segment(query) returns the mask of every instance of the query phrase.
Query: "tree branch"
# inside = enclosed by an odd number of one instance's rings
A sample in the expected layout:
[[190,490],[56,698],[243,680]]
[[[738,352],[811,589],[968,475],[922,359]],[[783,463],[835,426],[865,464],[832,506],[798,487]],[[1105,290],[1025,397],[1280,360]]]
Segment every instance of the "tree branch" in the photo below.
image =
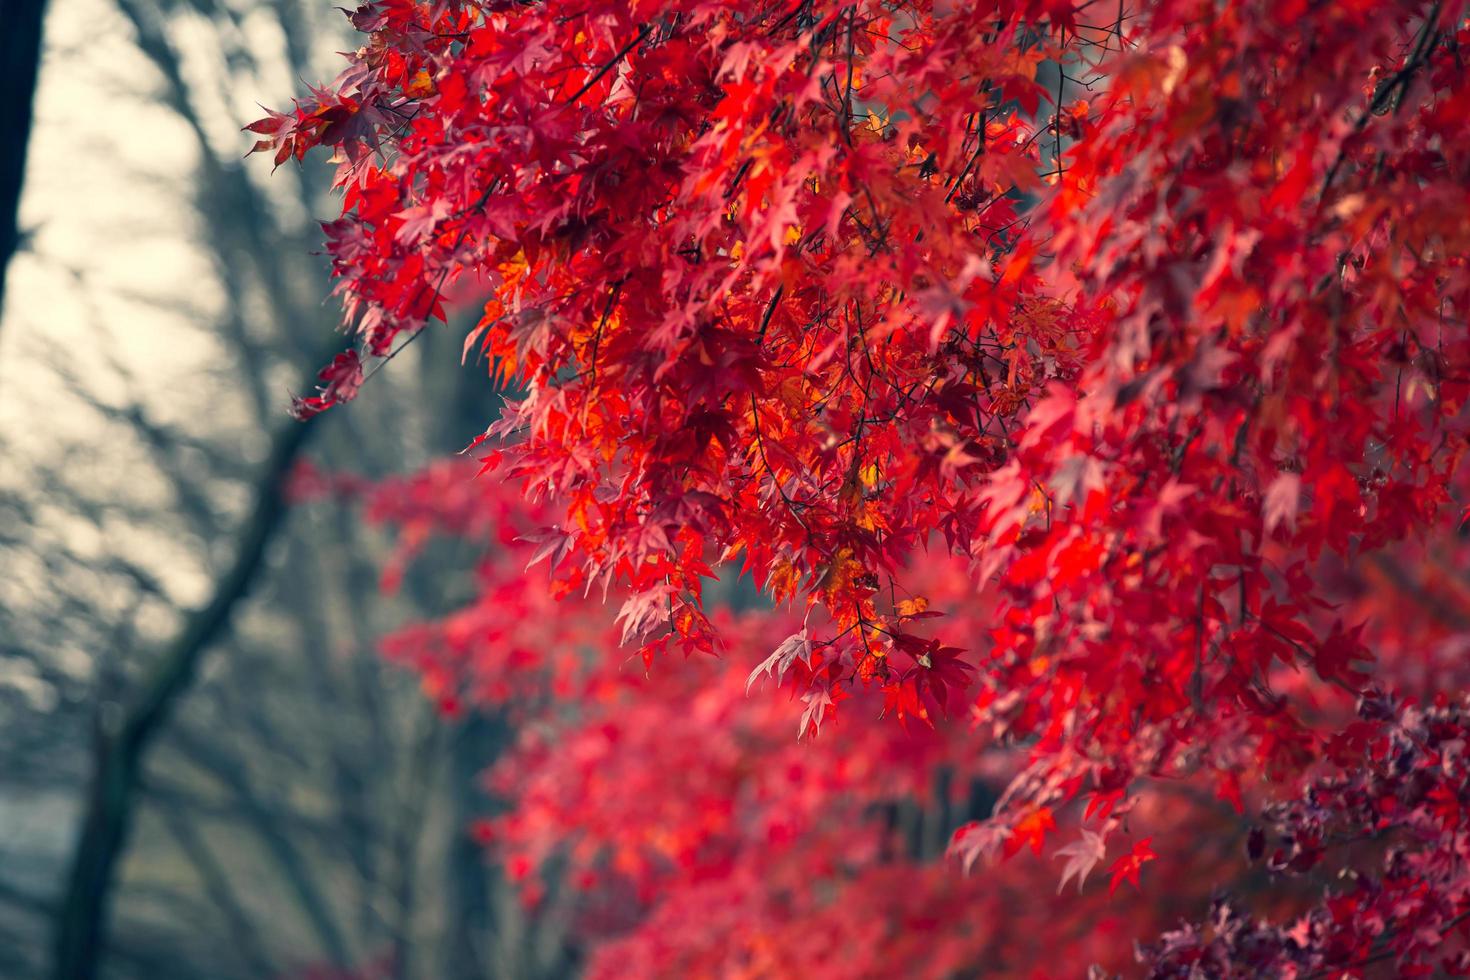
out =
[[116,866],[126,846],[142,760],[178,697],[187,689],[207,648],[227,630],[234,607],[246,595],[263,562],[266,551],[285,514],[284,482],[316,424],[290,421],[279,430],[259,481],[255,504],[242,529],[235,561],[217,584],[211,601],[188,616],[181,632],[144,680],[137,700],[115,719],[100,711],[95,740],[93,776],[56,926],[53,976],[61,980],[89,980],[96,976],[106,940],[105,925]]
[[33,103],[41,56],[45,0],[0,0],[0,78],[0,131],[5,137],[0,143],[0,309],[3,309],[6,269],[21,240],[18,212],[33,114]]

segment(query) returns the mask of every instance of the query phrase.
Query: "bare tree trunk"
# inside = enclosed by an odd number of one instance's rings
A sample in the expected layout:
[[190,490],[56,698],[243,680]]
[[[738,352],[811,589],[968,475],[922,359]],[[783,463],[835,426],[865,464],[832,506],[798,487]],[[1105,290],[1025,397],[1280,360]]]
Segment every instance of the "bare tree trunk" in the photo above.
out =
[[391,976],[397,980],[406,980],[415,975],[413,960],[415,952],[415,916],[420,871],[420,852],[425,830],[425,809],[437,775],[434,764],[440,753],[444,730],[440,720],[426,709],[415,753],[417,758],[409,773],[404,797],[399,808],[399,821],[392,846],[395,860],[394,919],[391,925]]
[[0,0],[0,135],[0,233],[0,310],[3,310],[6,269],[20,242],[18,210],[32,119],[32,107],[40,60],[45,0]]
[[242,529],[234,564],[218,583],[210,602],[187,617],[183,630],[147,676],[137,701],[115,718],[100,710],[95,740],[93,779],[56,926],[53,976],[60,980],[91,980],[96,976],[106,939],[105,929],[116,866],[126,846],[141,765],[152,741],[179,696],[188,688],[204,652],[227,627],[235,605],[247,593],[265,556],[267,546],[284,516],[283,484],[315,425],[290,421],[279,431],[260,479],[254,508]]
[[489,954],[492,871],[484,847],[470,837],[470,822],[489,815],[493,802],[483,783],[484,771],[509,744],[510,731],[502,716],[471,713],[456,733],[451,749],[452,838],[447,859],[448,886],[446,923],[448,948],[446,976],[469,979],[492,976],[492,961]]

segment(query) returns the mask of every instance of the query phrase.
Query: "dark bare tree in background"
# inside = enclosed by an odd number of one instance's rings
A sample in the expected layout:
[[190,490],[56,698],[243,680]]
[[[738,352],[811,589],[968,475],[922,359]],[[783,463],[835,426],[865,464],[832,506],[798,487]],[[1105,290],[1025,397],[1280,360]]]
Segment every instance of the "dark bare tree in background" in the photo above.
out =
[[18,211],[32,120],[32,107],[41,54],[45,0],[0,0],[0,68],[0,309],[3,309],[7,266],[21,240]]
[[[140,133],[97,112],[99,135],[148,152],[168,135],[191,161],[181,172],[116,165],[124,227],[69,214],[66,202],[37,197],[41,228],[6,310],[0,407],[13,416],[59,422],[0,434],[0,564],[0,721],[9,736],[0,751],[0,976],[276,978],[318,967],[376,969],[392,978],[563,975],[574,957],[554,919],[531,917],[465,831],[494,802],[476,788],[474,773],[506,747],[514,732],[497,716],[441,719],[410,676],[383,662],[375,649],[382,634],[404,622],[436,616],[462,602],[474,549],[462,543],[433,544],[390,600],[377,599],[379,569],[392,544],[346,501],[283,507],[281,483],[297,460],[378,478],[461,448],[497,409],[483,365],[459,367],[450,334],[433,335],[375,379],[361,411],[322,419],[309,430],[286,418],[289,396],[330,353],[321,346],[337,319],[315,251],[329,176],[312,166],[271,179],[242,165],[242,136],[220,120],[223,106],[246,119],[257,101],[279,100],[300,79],[330,76],[345,21],[329,6],[290,0],[80,0],[53,7],[52,20],[95,19],[87,35],[129,39],[105,57],[52,31],[37,130],[78,123],[47,114],[47,80],[94,71],[119,119],[147,121]],[[68,221],[98,224],[95,234],[121,252],[178,237],[202,271],[171,276],[169,290],[150,289],[63,256],[48,234]],[[54,335],[48,294],[60,287],[82,312],[69,327],[86,340],[86,357]],[[133,354],[165,321],[190,360],[187,370]],[[405,411],[420,390],[448,393],[454,412]],[[176,213],[153,213],[141,200],[165,200]]]

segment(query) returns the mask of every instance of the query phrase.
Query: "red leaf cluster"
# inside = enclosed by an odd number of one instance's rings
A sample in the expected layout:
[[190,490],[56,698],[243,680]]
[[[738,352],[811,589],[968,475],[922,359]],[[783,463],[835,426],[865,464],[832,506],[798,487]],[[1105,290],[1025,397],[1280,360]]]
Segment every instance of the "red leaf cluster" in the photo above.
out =
[[[546,621],[533,641],[496,616],[540,601],[534,584],[489,568],[480,608],[400,642],[405,660],[463,663],[482,697],[501,700],[513,648],[537,665],[572,663],[567,647],[586,642],[587,669],[553,668],[581,720],[529,752],[550,781],[520,783],[524,826],[506,824],[529,869],[590,812],[620,828],[590,838],[640,897],[672,867],[688,888],[779,879],[752,844],[777,823],[817,855],[882,850],[851,815],[894,793],[921,798],[936,771],[1008,781],[994,815],[961,829],[952,846],[962,861],[1045,849],[1081,821],[1065,874],[1080,879],[1128,834],[1111,883],[1142,886],[1165,861],[1161,787],[1184,787],[1239,812],[1269,795],[1310,799],[1356,737],[1351,708],[1372,683],[1424,696],[1462,681],[1470,617],[1458,576],[1470,389],[1470,96],[1464,2],[1137,0],[1103,12],[1094,2],[949,2],[651,0],[520,5],[468,0],[379,0],[351,15],[366,39],[335,83],[251,127],[279,161],[327,146],[339,160],[344,213],[325,228],[348,324],[366,358],[386,358],[443,312],[445,290],[471,281],[491,297],[464,347],[518,394],[486,432],[489,468],[542,503],[529,537],[563,593],[618,596],[618,638],[640,653],[650,679],[628,684],[604,638]],[[1449,885],[1431,926],[1364,900],[1328,899],[1335,926],[1293,938],[1313,970],[1347,919],[1353,937],[1449,927],[1470,905]],[[704,594],[717,567],[748,574],[780,611],[721,625]],[[1459,818],[1464,779],[1445,757],[1428,757],[1426,778],[1442,788],[1411,806]],[[361,365],[338,359],[304,413],[349,399],[362,380]],[[743,694],[761,676],[789,695],[781,746],[769,743],[772,706]],[[679,666],[667,653],[723,652],[728,668]],[[821,772],[772,789],[788,753]],[[849,884],[887,864],[799,874]],[[656,763],[687,779],[687,793],[640,776]],[[1397,938],[1366,952],[1414,959],[1421,947]],[[1154,957],[1161,964],[1197,942],[1188,935]],[[1440,887],[1411,863],[1422,893]],[[1225,923],[1252,944],[1260,929]]]

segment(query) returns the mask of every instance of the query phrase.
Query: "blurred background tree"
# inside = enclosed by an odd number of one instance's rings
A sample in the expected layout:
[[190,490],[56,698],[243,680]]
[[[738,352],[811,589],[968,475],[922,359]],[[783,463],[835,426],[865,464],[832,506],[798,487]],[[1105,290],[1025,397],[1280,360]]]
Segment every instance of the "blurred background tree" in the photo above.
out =
[[3,306],[5,274],[10,258],[20,245],[18,208],[31,125],[35,86],[38,73],[44,14],[44,0],[3,0],[0,4],[0,22],[6,26],[0,36],[0,133],[5,133],[5,141],[0,146],[0,306]]
[[[368,965],[387,977],[557,976],[575,956],[554,913],[531,920],[466,829],[491,806],[475,777],[510,740],[504,720],[471,711],[446,724],[410,677],[377,657],[376,640],[397,623],[441,614],[467,598],[471,547],[445,542],[426,550],[391,600],[378,599],[378,571],[391,544],[344,505],[280,508],[281,477],[306,455],[325,468],[382,477],[463,447],[496,410],[483,365],[460,366],[451,330],[428,336],[373,381],[358,410],[331,414],[309,429],[288,421],[284,409],[322,359],[338,313],[326,290],[315,217],[330,214],[325,167],[246,168],[240,124],[333,73],[348,27],[338,10],[297,0],[60,0],[49,7],[34,130],[0,339],[0,707],[0,970],[6,976],[268,977]],[[116,792],[136,764],[136,793]],[[105,946],[92,926],[106,921]]]

